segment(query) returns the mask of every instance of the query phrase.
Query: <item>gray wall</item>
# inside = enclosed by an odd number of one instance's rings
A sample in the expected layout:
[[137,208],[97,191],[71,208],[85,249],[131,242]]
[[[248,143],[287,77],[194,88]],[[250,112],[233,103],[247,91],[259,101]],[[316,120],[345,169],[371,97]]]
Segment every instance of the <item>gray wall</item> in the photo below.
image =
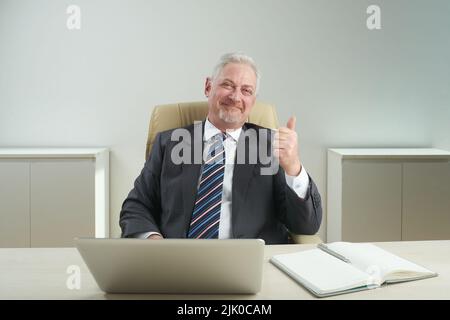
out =
[[435,113],[434,118],[435,116],[434,125],[434,144],[435,146],[443,149],[450,150],[450,112],[449,93],[445,92],[447,96],[447,102],[442,102],[440,109]]
[[[246,0],[212,1],[200,0],[178,1],[103,1],[0,0],[0,147],[63,147],[105,146],[111,148],[111,230],[113,236],[119,236],[118,218],[121,205],[143,165],[147,125],[154,104],[204,99],[203,84],[217,58],[224,52],[239,50],[252,55],[259,64],[263,74],[259,99],[276,104],[281,122],[285,123],[291,114],[296,114],[302,161],[316,182],[326,202],[326,148],[333,147],[439,147],[450,149],[449,108],[450,58],[450,1],[353,1]],[[66,27],[66,8],[70,3],[81,6],[82,26],[80,31],[69,31]],[[381,6],[382,30],[370,31],[366,28],[366,7],[375,3]],[[319,234],[325,239],[326,216]]]

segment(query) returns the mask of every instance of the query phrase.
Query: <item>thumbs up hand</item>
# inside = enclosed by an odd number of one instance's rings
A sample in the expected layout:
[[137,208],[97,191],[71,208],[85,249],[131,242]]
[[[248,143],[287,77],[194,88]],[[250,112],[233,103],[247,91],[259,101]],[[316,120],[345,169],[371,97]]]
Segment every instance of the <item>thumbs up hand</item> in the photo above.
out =
[[288,121],[286,127],[280,127],[275,134],[273,148],[274,154],[279,160],[280,165],[288,175],[293,176],[298,176],[302,168],[298,153],[298,147],[297,134],[295,130],[296,120],[295,116],[291,116]]

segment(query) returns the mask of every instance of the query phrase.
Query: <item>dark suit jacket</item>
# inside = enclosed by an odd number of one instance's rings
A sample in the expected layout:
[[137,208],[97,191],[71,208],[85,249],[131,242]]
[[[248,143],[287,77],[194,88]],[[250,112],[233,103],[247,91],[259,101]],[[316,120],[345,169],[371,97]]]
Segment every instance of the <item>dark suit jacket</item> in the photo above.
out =
[[[268,244],[288,243],[288,230],[295,234],[315,234],[319,229],[322,217],[321,197],[311,177],[306,198],[302,199],[286,184],[285,173],[281,166],[275,175],[260,175],[260,169],[268,162],[260,161],[259,156],[257,163],[235,164],[232,182],[232,223],[231,230],[233,238],[261,238]],[[150,156],[141,173],[137,178],[133,188],[124,202],[120,215],[120,224],[122,231],[122,237],[130,237],[137,233],[153,231],[161,233],[165,238],[186,238],[194,205],[201,168],[201,164],[174,164],[170,157],[172,151],[179,141],[171,141],[172,129],[157,134]],[[194,124],[185,128],[190,132],[192,139],[183,141],[186,147],[194,146]],[[247,122],[242,130],[254,129],[249,132],[256,130],[269,130]],[[244,143],[244,134],[241,133],[238,143],[238,149],[243,142],[247,154],[249,143]],[[192,158],[194,160],[194,148],[190,148]],[[270,136],[266,142],[270,150]],[[260,138],[257,134],[258,146]],[[200,142],[202,149],[204,143]],[[204,122],[200,124],[204,128]]]

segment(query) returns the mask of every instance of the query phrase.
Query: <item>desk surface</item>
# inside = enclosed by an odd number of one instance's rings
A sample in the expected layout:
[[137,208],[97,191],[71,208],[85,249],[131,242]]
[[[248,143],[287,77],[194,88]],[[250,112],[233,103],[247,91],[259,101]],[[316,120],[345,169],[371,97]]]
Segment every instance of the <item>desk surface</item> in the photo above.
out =
[[[0,299],[180,299],[184,300],[203,299],[317,299],[267,260],[274,254],[286,253],[309,249],[315,245],[274,245],[266,246],[262,289],[257,295],[203,295],[105,294],[99,289],[78,252],[75,248],[0,248]],[[450,299],[450,240],[443,241],[385,242],[375,244],[393,253],[417,263],[438,273],[438,277],[422,280],[389,285],[379,288],[321,299]],[[69,290],[66,285],[69,274],[65,272],[70,265],[79,265],[81,272],[81,289]]]

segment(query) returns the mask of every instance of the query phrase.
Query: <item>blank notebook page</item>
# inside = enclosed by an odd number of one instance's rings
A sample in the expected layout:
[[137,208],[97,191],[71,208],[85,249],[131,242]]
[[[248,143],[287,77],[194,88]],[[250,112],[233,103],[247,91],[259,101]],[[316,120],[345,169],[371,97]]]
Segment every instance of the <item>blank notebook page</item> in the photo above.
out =
[[297,275],[297,278],[307,286],[309,286],[316,291],[318,290],[324,292],[349,289],[358,286],[363,286],[367,284],[368,274],[365,273],[355,268],[349,264],[318,249],[313,249],[294,253],[277,255],[272,258],[274,259]]
[[384,279],[389,272],[401,271],[405,271],[421,273],[433,273],[433,272],[420,266],[393,254],[369,243],[358,243],[336,242],[328,245],[329,248],[338,253],[350,259],[351,263],[361,270],[367,271],[371,267],[376,266],[380,268],[381,275]]

